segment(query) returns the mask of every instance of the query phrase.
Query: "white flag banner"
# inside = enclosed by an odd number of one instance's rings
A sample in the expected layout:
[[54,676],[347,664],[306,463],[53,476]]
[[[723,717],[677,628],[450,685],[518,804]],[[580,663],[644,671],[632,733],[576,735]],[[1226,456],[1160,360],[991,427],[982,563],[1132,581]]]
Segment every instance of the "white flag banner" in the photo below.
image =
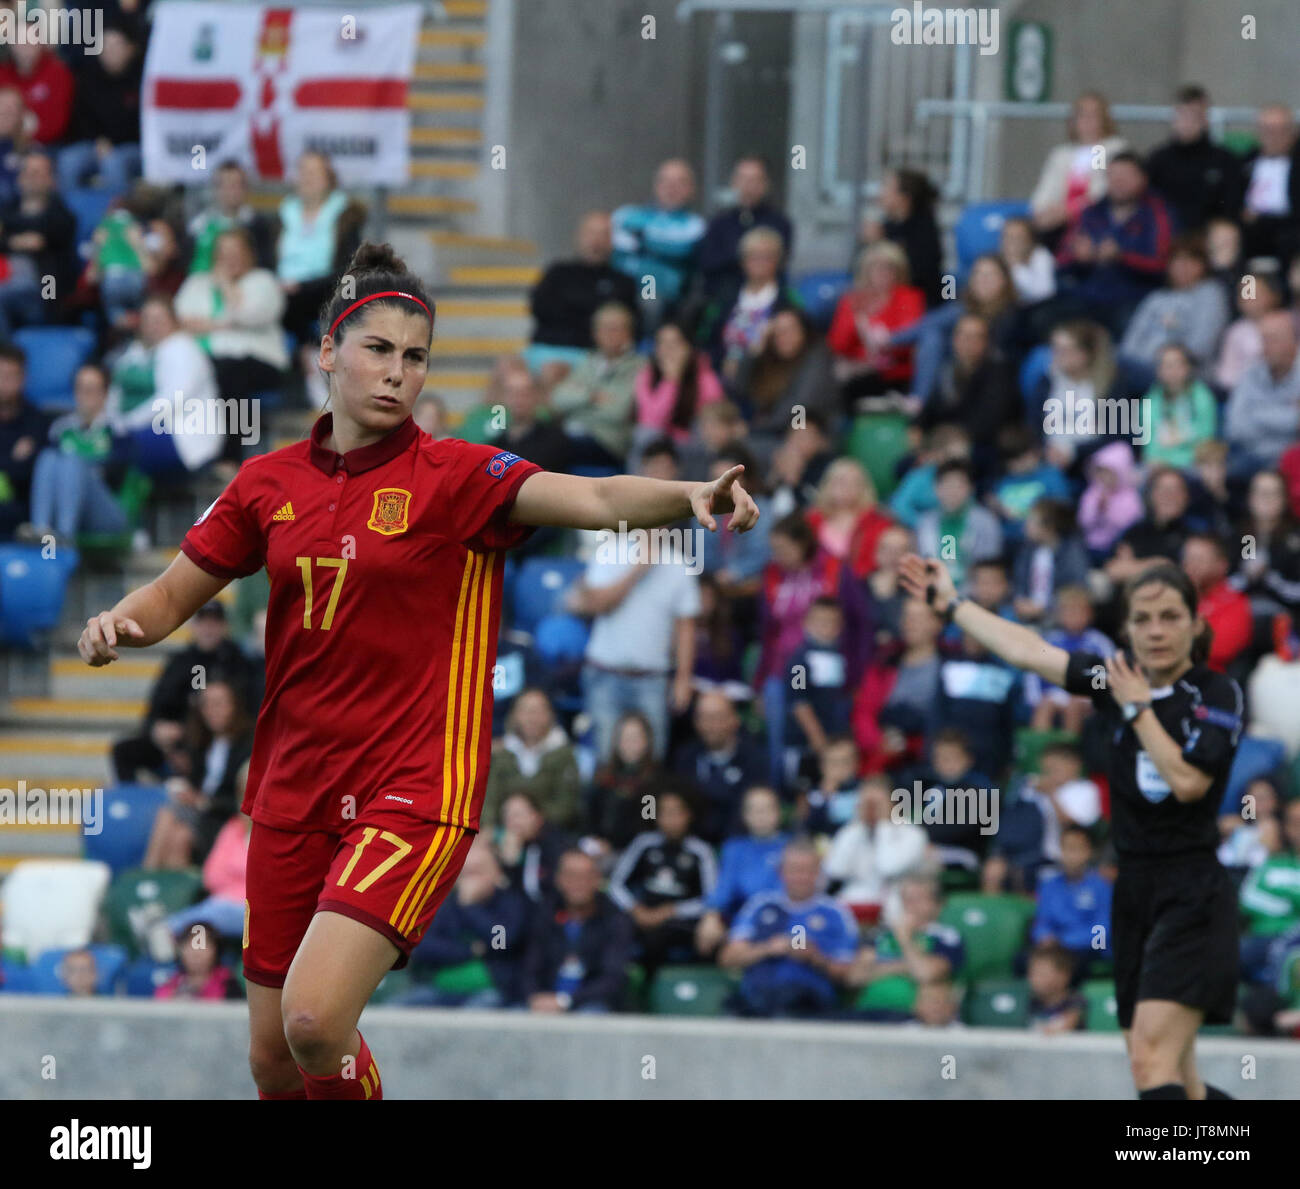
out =
[[142,144],[145,176],[156,183],[206,183],[221,160],[235,159],[261,180],[291,178],[296,159],[303,151],[320,150],[329,155],[342,183],[354,185],[401,185],[409,179],[409,116],[407,96],[417,54],[422,9],[414,4],[386,7],[298,8],[178,1],[156,4],[145,62],[142,113]]

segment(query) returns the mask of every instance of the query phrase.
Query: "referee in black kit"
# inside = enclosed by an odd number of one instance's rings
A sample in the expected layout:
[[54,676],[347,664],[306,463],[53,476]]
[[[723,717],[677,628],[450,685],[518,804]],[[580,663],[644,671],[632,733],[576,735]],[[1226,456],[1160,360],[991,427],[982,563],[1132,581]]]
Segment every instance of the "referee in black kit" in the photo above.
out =
[[998,617],[959,595],[943,563],[909,554],[901,563],[900,576],[905,589],[1008,663],[1091,700],[1111,724],[1108,765],[1113,836],[1119,862],[1111,915],[1118,1019],[1124,1032],[1134,1082],[1141,1099],[1195,1099],[1231,1097],[1200,1080],[1195,1065],[1195,1037],[1202,1023],[1229,1023],[1234,1008],[1238,965],[1237,897],[1227,874],[1217,860],[1217,815],[1242,729],[1243,699],[1236,681],[1205,667],[1211,631],[1198,617],[1195,590],[1182,570],[1168,562],[1154,564],[1127,583],[1122,636],[1127,650],[1106,661],[1090,652],[1065,652],[1027,628]]

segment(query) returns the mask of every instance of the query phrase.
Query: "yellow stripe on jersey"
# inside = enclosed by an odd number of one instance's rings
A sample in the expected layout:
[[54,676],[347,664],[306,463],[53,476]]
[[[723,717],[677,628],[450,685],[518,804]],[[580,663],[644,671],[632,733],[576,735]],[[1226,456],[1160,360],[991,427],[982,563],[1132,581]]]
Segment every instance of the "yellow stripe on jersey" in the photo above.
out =
[[476,680],[472,733],[469,754],[470,766],[466,800],[462,811],[458,804],[453,819],[460,825],[468,827],[470,810],[476,782],[482,707],[485,678],[491,679],[487,664],[489,652],[487,648],[494,564],[496,553],[488,554],[480,616],[479,633],[481,655]]
[[465,831],[453,827],[442,826],[435,837],[440,847],[436,862],[421,880],[412,897],[408,909],[396,927],[406,937],[416,925],[425,903],[438,884],[439,880]]
[[435,831],[429,846],[415,873],[408,882],[389,919],[390,925],[397,926],[399,915],[403,915],[403,909],[411,895],[420,884],[427,869],[444,840],[444,833],[449,827],[439,826]]
[[444,820],[448,819],[450,807],[449,800],[453,784],[452,771],[455,696],[456,690],[456,679],[459,667],[464,616],[468,589],[475,558],[474,553],[467,553],[455,621],[455,628],[448,670],[445,719],[444,756],[442,791],[442,801],[440,817]]
[[[475,554],[475,565],[467,621],[467,632],[460,694],[458,700],[458,726],[456,742],[456,790],[450,813],[444,815],[444,820],[454,823],[458,822],[465,777],[465,745],[468,728],[468,709],[470,698],[471,672],[475,650],[477,623],[476,610],[482,589],[481,584],[485,554]],[[446,790],[444,790],[444,808],[446,808]]]
[[443,874],[451,858],[467,831],[453,827],[451,831],[451,844],[446,847],[435,866],[426,878],[424,886],[416,895],[402,933],[407,936],[416,926],[425,906],[436,890]]

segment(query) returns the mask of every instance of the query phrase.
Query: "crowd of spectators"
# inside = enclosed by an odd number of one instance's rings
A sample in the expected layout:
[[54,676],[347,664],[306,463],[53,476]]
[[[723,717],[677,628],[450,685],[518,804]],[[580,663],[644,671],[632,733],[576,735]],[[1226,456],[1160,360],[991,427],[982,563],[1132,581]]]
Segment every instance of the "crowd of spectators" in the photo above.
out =
[[[535,339],[522,356],[500,359],[482,403],[505,416],[493,443],[551,469],[704,480],[739,462],[763,515],[749,535],[682,533],[671,556],[611,561],[588,535],[537,531],[511,564],[578,557],[585,566],[559,607],[590,624],[580,665],[546,665],[507,614],[502,630],[494,751],[481,832],[458,884],[413,956],[407,1003],[611,1012],[626,1006],[628,972],[694,963],[732,973],[732,1012],[956,1024],[970,954],[943,907],[954,893],[1034,900],[1015,962],[1032,995],[1031,1021],[1046,1033],[1083,1026],[1082,984],[1107,973],[1110,882],[1105,747],[1087,702],[1014,671],[901,592],[896,568],[908,550],[943,556],[965,595],[1068,648],[1116,649],[1122,584],[1157,558],[1185,566],[1216,641],[1208,663],[1243,683],[1251,726],[1270,734],[1260,680],[1284,684],[1300,657],[1300,146],[1287,108],[1260,110],[1257,151],[1242,158],[1209,140],[1205,92],[1189,86],[1178,92],[1171,138],[1145,157],[1132,152],[1097,92],[1078,98],[1066,142],[1050,152],[1023,218],[1007,219],[998,250],[977,259],[957,288],[929,178],[903,167],[886,173],[842,296],[823,319],[804,306],[788,273],[795,233],[760,157],[735,162],[732,206],[702,212],[687,161],[661,163],[648,201],[580,215],[573,258],[551,263],[531,294]],[[0,442],[13,495],[62,533],[98,498],[135,410],[183,373],[191,391],[248,395],[276,383],[310,348],[315,308],[361,225],[323,157],[306,154],[276,226],[250,210],[240,169],[218,169],[210,209],[178,229],[136,189],[101,224],[77,288],[93,287],[109,363],[79,373],[74,406],[48,441],[22,400],[22,355],[0,347]],[[156,821],[146,863],[159,869],[228,861],[242,842],[235,805],[259,695],[256,628],[241,651],[215,605],[196,618],[194,645],[167,666],[140,733],[113,750],[117,778],[164,781],[169,804]],[[1272,762],[1233,786],[1221,810],[1222,859],[1241,878],[1247,1018],[1258,1032],[1291,1031],[1300,1021],[1276,990],[1277,971],[1300,946],[1300,800],[1285,762]],[[22,216],[57,228],[57,178],[98,165],[102,185],[132,158],[98,151],[56,161],[28,150],[14,182]],[[993,823],[898,808],[895,790],[990,790],[1000,810]],[[166,463],[191,469],[238,456],[208,440],[175,443]],[[178,973],[174,994],[227,994],[197,958]],[[415,418],[434,437],[455,433],[441,401],[422,397]],[[866,427],[895,427],[900,444],[885,465]],[[0,290],[4,317],[29,317],[22,290]],[[195,698],[183,677],[195,663],[210,667],[208,688]],[[136,441],[133,466],[162,465]],[[45,233],[14,251],[51,252]],[[13,101],[0,76],[0,123]]]

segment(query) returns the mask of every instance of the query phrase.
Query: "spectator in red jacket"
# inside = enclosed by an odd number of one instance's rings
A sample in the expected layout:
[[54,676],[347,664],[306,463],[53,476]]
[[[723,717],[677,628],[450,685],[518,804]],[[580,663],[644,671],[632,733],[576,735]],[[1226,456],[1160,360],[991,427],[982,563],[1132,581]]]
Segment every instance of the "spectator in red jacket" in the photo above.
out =
[[43,45],[19,42],[10,47],[10,61],[0,65],[0,87],[12,86],[19,90],[35,126],[27,129],[35,141],[45,146],[62,142],[68,130],[73,110],[74,84],[72,73],[56,54]]
[[879,242],[865,249],[856,265],[854,287],[839,300],[826,341],[835,358],[835,374],[842,385],[841,394],[848,408],[860,396],[879,395],[894,389],[909,391],[912,377],[912,347],[888,345],[891,334],[919,320],[925,312],[925,297],[921,290],[911,285],[907,259],[901,248],[891,242]]
[[847,564],[856,577],[864,578],[874,569],[877,544],[881,535],[894,521],[879,505],[875,489],[869,474],[856,459],[843,457],[830,464],[819,486],[816,505],[808,511],[807,518],[822,549],[830,555],[834,564]]
[[1199,615],[1212,629],[1213,635],[1207,664],[1214,670],[1222,672],[1250,645],[1253,628],[1250,603],[1246,595],[1232,588],[1227,581],[1231,561],[1223,542],[1217,535],[1189,534],[1183,546],[1181,559],[1182,567],[1196,587]]

